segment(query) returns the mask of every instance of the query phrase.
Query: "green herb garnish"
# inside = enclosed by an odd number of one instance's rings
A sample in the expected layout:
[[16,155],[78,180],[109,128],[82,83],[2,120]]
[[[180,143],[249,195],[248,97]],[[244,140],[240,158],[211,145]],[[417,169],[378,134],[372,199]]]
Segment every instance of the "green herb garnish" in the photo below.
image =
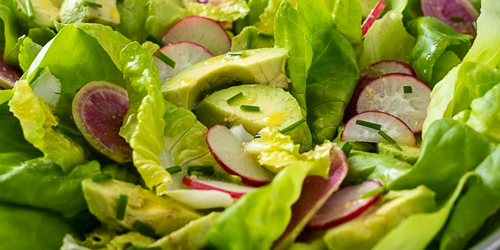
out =
[[151,34],[149,34],[146,38],[147,40],[157,44],[162,47],[168,45],[165,43],[160,39],[156,37]]
[[84,1],[83,4],[85,6],[100,8],[102,8],[102,4],[97,3],[89,1]]
[[155,233],[155,229],[148,224],[139,220],[136,220],[133,224],[133,228],[139,232],[147,236],[154,237]]
[[283,129],[279,131],[279,132],[283,134],[288,132],[294,129],[304,122],[307,121],[303,118],[300,119],[294,123]]
[[411,86],[405,86],[403,87],[404,93],[413,93],[413,90]]
[[229,106],[230,105],[236,101],[238,99],[242,97],[243,97],[243,93],[241,92],[238,93],[230,98],[226,100],[226,102]]
[[106,173],[98,175],[92,177],[91,180],[94,182],[101,182],[106,181],[112,179],[112,176],[109,174]]
[[262,37],[263,38],[270,39],[274,39],[274,36],[272,35],[261,32],[258,32],[258,36]]
[[34,12],[33,6],[31,0],[26,0],[25,3],[28,16],[30,20],[34,20],[36,18]]
[[381,130],[379,130],[378,133],[380,136],[388,142],[395,146],[395,147],[401,151],[402,151],[402,149],[393,138],[388,135],[388,134]]
[[188,175],[191,175],[193,172],[194,174],[198,173],[204,176],[207,176],[212,175],[215,173],[214,168],[213,166],[208,165],[206,166],[192,166],[188,167],[187,171]]
[[245,53],[244,51],[240,51],[236,52],[228,52],[227,51],[226,56],[233,57],[244,57]]
[[116,215],[116,219],[119,220],[123,220],[125,216],[125,213],[129,197],[126,195],[120,194],[119,198],[118,198]]
[[463,17],[451,17],[450,20],[454,22],[461,22],[465,21],[465,18]]
[[182,171],[182,168],[179,166],[171,166],[173,167],[166,168],[167,172],[171,173],[169,174],[174,174]]
[[374,123],[362,120],[356,120],[356,124],[359,125],[370,128],[377,130],[380,130],[381,129],[381,125],[379,124]]
[[155,54],[158,59],[159,59],[172,68],[175,68],[176,63],[170,58],[164,54],[160,51],[157,51]]
[[343,146],[342,145],[342,149],[345,155],[348,156],[353,147],[353,145],[349,142],[345,142]]
[[247,49],[252,49],[253,45],[253,30],[251,29],[248,30],[247,43]]
[[241,105],[240,108],[243,111],[258,112],[260,111],[260,107],[259,106],[245,105]]

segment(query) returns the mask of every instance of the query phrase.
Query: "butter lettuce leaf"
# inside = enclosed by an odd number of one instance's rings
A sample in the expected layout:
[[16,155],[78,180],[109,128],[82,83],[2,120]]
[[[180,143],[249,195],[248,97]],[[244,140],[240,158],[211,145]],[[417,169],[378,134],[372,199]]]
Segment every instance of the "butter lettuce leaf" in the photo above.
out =
[[324,0],[327,7],[332,13],[333,18],[338,30],[349,39],[350,42],[354,44],[361,42],[362,32],[361,27],[362,13],[362,9],[361,5],[359,1],[345,0],[338,0],[330,1]]
[[233,22],[246,16],[250,10],[249,6],[245,0],[219,0],[217,1],[208,1],[208,3],[200,3],[197,1],[186,1],[185,5],[189,12],[194,15],[203,16],[214,20],[219,21]]
[[273,243],[285,230],[291,218],[291,206],[299,199],[302,188],[302,184],[311,168],[311,164],[304,162],[297,162],[287,167],[277,175],[269,185],[258,189],[240,198],[237,202],[220,214],[208,235],[208,247],[220,249],[270,249]]
[[237,35],[232,38],[231,51],[240,51],[248,49],[268,48],[272,48],[274,45],[274,40],[272,36],[267,35],[263,35],[261,30],[253,26],[247,26]]
[[280,0],[269,0],[267,6],[259,17],[259,21],[254,24],[257,28],[261,29],[263,33],[268,34],[274,34],[275,28],[275,24],[276,14],[282,1]]
[[8,57],[8,52],[14,49],[18,41],[18,39],[21,35],[21,29],[18,25],[15,14],[14,9],[14,4],[13,0],[8,0],[0,2],[0,20],[3,22],[0,22],[0,47],[4,52],[3,57],[6,63],[14,66],[18,64],[17,57]]
[[469,118],[466,124],[483,135],[491,142],[495,144],[500,143],[500,83],[499,83],[487,92],[483,97],[474,99],[471,104],[471,110]]

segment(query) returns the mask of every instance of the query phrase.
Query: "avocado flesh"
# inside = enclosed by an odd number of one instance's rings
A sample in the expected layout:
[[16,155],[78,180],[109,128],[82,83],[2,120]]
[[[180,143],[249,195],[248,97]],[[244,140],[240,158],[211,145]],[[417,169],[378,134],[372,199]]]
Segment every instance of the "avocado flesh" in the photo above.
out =
[[398,225],[402,221],[413,214],[429,212],[435,210],[434,192],[424,186],[420,186],[411,190],[391,191],[385,195],[377,205],[356,218],[343,224],[332,228],[327,231],[323,238],[329,249],[344,250],[357,250],[370,249],[385,235]]
[[419,147],[400,145],[400,146],[402,150],[401,150],[397,148],[393,145],[388,143],[380,142],[381,143],[377,143],[377,150],[379,154],[382,154],[387,155],[400,160],[405,161],[411,164],[414,164],[417,160],[419,156],[420,152],[420,148]]
[[283,88],[288,87],[288,79],[285,74],[285,63],[288,56],[287,50],[282,48],[261,48],[263,49],[248,50],[244,51],[242,56],[230,56],[225,54],[207,59],[192,66],[181,72],[165,82],[162,86],[161,90],[166,100],[173,103],[178,106],[193,110],[195,106],[203,97],[204,92],[208,90],[227,85],[240,84],[260,84],[277,86]]
[[[126,229],[131,230],[135,230],[133,226],[135,221],[140,221],[147,224],[155,230],[155,235],[162,236],[166,235],[182,227],[191,221],[202,217],[195,212],[168,198],[157,196],[150,191],[129,183],[116,180],[110,180],[95,182],[90,179],[87,179],[82,182],[82,189],[90,211],[97,219],[106,224],[111,228],[119,230]],[[117,206],[120,195],[127,195],[128,199],[123,220],[117,220]]]
[[147,246],[152,248],[155,247],[159,247],[165,250],[173,249],[182,250],[190,250],[201,249],[206,246],[207,239],[207,235],[214,225],[219,213],[214,212],[210,213],[210,214],[196,220],[190,222],[182,228],[160,239],[154,243]]
[[58,6],[53,1],[49,0],[31,0],[31,4],[33,8],[34,15],[34,19],[30,20],[28,16],[28,13],[26,5],[26,1],[22,0],[17,0],[17,11],[21,12],[19,16],[26,20],[26,22],[21,22],[22,26],[28,25],[29,27],[52,28],[54,27],[54,22],[59,20],[59,14],[60,10]]
[[[281,130],[293,124],[303,118],[299,104],[293,96],[282,89],[266,85],[243,85],[235,86],[215,92],[206,98],[199,104],[195,110],[198,120],[208,127],[218,124],[222,124],[229,127],[241,124],[250,134],[255,135],[262,129],[266,127],[273,127]],[[286,134],[291,136],[295,143],[301,145],[301,151],[306,151],[312,148],[312,139],[310,131],[306,122],[304,122]],[[244,111],[240,109],[240,105],[249,105],[261,107],[259,112]],[[244,95],[229,104],[225,101],[241,92]]]
[[61,23],[65,24],[76,23],[85,23],[90,22],[103,24],[111,26],[117,26],[120,22],[120,15],[117,8],[116,4],[116,0],[93,0],[92,2],[103,5],[100,7],[87,6],[84,4],[84,0],[65,0],[61,7],[60,13]]

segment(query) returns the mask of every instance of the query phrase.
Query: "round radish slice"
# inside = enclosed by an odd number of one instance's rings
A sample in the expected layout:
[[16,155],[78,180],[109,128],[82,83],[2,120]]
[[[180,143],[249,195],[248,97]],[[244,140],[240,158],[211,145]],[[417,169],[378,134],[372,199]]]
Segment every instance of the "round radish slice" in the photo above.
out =
[[478,13],[476,10],[468,0],[422,0],[421,2],[422,10],[424,15],[434,17],[453,28],[458,32],[468,34],[475,36],[476,34],[476,30],[474,26],[474,22],[478,17]]
[[377,181],[366,181],[358,185],[347,186],[334,193],[311,219],[308,224],[309,227],[317,229],[324,229],[343,223],[352,219],[361,214],[373,205],[380,198],[381,194],[366,198],[362,198],[364,194],[375,190],[383,186]]
[[160,52],[172,59],[175,63],[175,67],[173,68],[169,66],[155,55],[154,62],[158,66],[160,78],[162,83],[166,82],[167,80],[183,70],[199,62],[209,58],[213,56],[211,52],[202,46],[196,43],[192,42],[176,42],[163,47],[156,54]]
[[212,179],[195,176],[185,176],[183,179],[183,183],[187,186],[193,189],[204,190],[215,190],[227,193],[233,198],[239,198],[245,194],[256,189],[253,187],[235,184]]
[[231,41],[225,29],[217,22],[208,18],[197,16],[191,16],[182,19],[177,23],[163,36],[162,41],[168,44],[183,41],[190,41],[201,45],[209,50],[214,55],[219,55],[228,52],[231,46]]
[[20,79],[22,75],[22,71],[19,70],[13,67],[12,67],[3,61],[2,57],[2,53],[0,53],[0,88],[9,89],[13,88],[16,81]]
[[430,97],[431,89],[426,84],[415,77],[398,73],[393,74],[388,74],[374,80],[369,83],[363,88],[358,97],[356,108],[358,113],[369,111],[380,111],[388,113],[399,118],[408,125],[413,133],[419,133],[422,129],[422,125],[426,117],[427,109],[430,102]]
[[382,0],[381,0],[377,2],[377,3],[371,11],[370,13],[364,21],[361,28],[362,28],[362,36],[364,37],[373,24],[383,11],[386,5],[386,2]]
[[240,176],[243,183],[253,186],[260,186],[266,184],[270,181],[270,177],[256,160],[246,153],[242,144],[242,143],[229,129],[222,125],[216,125],[208,129],[206,139],[211,154],[224,170],[231,174]]
[[405,123],[396,117],[386,113],[375,111],[371,111],[358,114],[352,118],[347,122],[341,135],[341,141],[347,141],[378,142],[388,141],[382,136],[383,132],[398,143],[406,145],[416,145],[416,141],[413,133]]

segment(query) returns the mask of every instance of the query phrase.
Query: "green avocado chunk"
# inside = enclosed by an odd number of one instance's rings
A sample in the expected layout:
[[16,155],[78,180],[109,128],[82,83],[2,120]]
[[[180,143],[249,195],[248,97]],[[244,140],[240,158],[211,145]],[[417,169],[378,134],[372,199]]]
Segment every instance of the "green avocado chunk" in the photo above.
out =
[[384,196],[378,204],[355,219],[330,229],[326,233],[323,238],[329,249],[342,250],[357,250],[370,249],[386,234],[398,225],[399,223],[412,214],[429,212],[435,210],[434,192],[424,186],[420,186],[411,190],[391,191]]
[[288,87],[288,79],[285,74],[285,64],[288,57],[288,50],[281,48],[264,48],[260,49],[248,50],[231,55],[229,53],[207,59],[190,67],[176,75],[163,84],[161,90],[166,100],[178,106],[193,110],[195,106],[203,97],[205,91],[220,88],[224,86],[236,84],[258,84],[271,85],[283,88]]
[[419,156],[420,152],[420,148],[419,147],[400,145],[401,150],[391,144],[383,142],[379,142],[381,143],[377,143],[377,150],[379,154],[382,154],[387,155],[400,160],[405,161],[411,164],[414,164],[417,160]]
[[[286,128],[299,121],[303,118],[300,107],[296,99],[289,93],[282,89],[266,85],[254,85],[243,85],[235,86],[215,92],[206,98],[199,104],[195,110],[198,120],[208,127],[218,124],[222,124],[230,128],[241,123],[250,134],[255,135],[265,127],[273,127],[281,130]],[[310,131],[306,122],[302,123],[285,134],[290,135],[296,144],[300,144],[302,151],[312,149],[312,139]],[[241,105],[257,106],[261,110],[257,112],[242,110]],[[233,100],[228,103],[229,98]]]
[[76,23],[88,23],[86,22],[98,23],[113,26],[117,26],[120,22],[120,15],[117,8],[116,4],[117,0],[65,0],[61,7],[60,13],[61,23],[65,24]]
[[[54,27],[54,22],[59,20],[59,7],[50,0],[30,0],[31,8],[27,3],[29,2],[22,0],[17,0],[17,9],[18,15],[22,20],[21,25],[24,26],[45,28],[49,28]],[[32,16],[30,16],[30,11],[33,11]]]
[[[152,192],[135,185],[128,183],[111,179],[97,182],[90,179],[86,179],[82,183],[83,192],[90,211],[97,219],[106,224],[111,228],[119,230],[125,229],[132,230],[136,230],[138,222],[143,225],[147,225],[150,229],[154,229],[154,235],[160,236],[164,236],[182,227],[191,221],[201,217],[199,214],[172,200],[167,197],[161,197],[157,196]],[[118,204],[121,196],[127,196],[123,219],[117,219],[118,215]]]

